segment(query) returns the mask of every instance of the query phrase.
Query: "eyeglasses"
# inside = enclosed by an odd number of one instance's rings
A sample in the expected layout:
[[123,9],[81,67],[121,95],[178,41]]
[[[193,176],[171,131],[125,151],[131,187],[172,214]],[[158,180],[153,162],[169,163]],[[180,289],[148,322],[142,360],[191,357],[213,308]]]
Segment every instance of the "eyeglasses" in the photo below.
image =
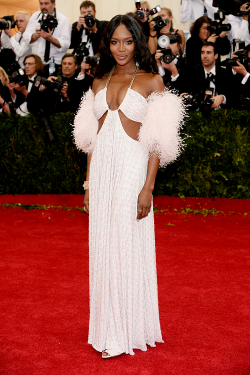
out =
[[30,66],[36,64],[34,63],[26,62],[25,61],[24,66]]

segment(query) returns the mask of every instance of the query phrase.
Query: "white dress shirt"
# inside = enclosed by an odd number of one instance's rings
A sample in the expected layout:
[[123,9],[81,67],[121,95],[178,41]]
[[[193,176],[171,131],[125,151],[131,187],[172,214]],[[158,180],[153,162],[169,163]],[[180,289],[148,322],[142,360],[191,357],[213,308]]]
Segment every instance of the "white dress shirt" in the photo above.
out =
[[94,53],[92,44],[88,35],[86,35],[86,31],[83,27],[82,39],[83,40],[81,41],[86,43],[87,42],[86,46],[89,50],[89,56],[94,56]]
[[[215,77],[216,75],[216,66],[214,66],[210,71],[206,71],[204,67],[205,77],[206,78],[207,78],[209,73],[212,73]],[[215,84],[214,82],[210,81],[210,88],[213,88],[213,94],[214,92],[213,97],[214,97],[218,95],[223,95],[218,93],[214,90],[216,89]],[[222,103],[222,104],[226,104],[226,98],[223,94],[224,98],[224,99]]]
[[218,11],[218,8],[212,6],[213,0],[205,0],[204,2],[201,0],[182,0],[182,4],[180,10],[180,21],[184,23],[190,21],[190,25],[196,20],[204,15],[204,6],[206,7],[207,11],[208,17],[214,20],[214,13]]
[[226,20],[226,22],[231,24],[231,29],[228,33],[228,38],[232,44],[233,39],[238,39],[242,41],[245,41],[245,45],[246,45],[250,44],[250,35],[248,27],[248,21],[243,19],[243,17],[238,17],[231,15],[229,15]]
[[[22,116],[26,116],[30,114],[29,113],[27,106],[27,101],[26,101],[23,103],[17,108],[16,113]],[[33,83],[29,81],[27,90],[30,94],[30,92],[33,86]],[[35,79],[37,75],[36,73],[33,77],[32,77],[28,79],[34,82]],[[13,100],[15,103],[16,98]]]
[[2,30],[1,32],[0,30],[1,34],[0,38],[1,44],[1,49],[12,49],[12,45],[11,45],[9,36],[3,31],[5,30]]
[[[44,61],[44,57],[46,44],[46,40],[41,37],[34,42],[30,44],[32,51],[32,53],[38,55],[42,60],[45,65],[53,61],[53,57],[56,64],[60,65],[63,56],[67,51],[70,45],[71,41],[71,25],[67,17],[56,11],[56,17],[58,21],[58,25],[55,29],[53,33],[53,37],[59,41],[61,48],[57,48],[56,46],[51,43],[50,46],[50,60],[47,62]],[[31,17],[29,22],[23,35],[24,40],[27,45],[30,43],[32,35],[35,33],[36,29],[40,29],[40,24],[38,21],[42,18],[42,14],[40,11],[36,11]]]
[[27,45],[22,37],[22,33],[20,32],[18,32],[18,33],[10,38],[10,42],[13,50],[16,55],[16,61],[18,61],[20,66],[24,69],[23,61],[24,61],[25,56],[32,53],[31,50],[31,45],[29,44]]

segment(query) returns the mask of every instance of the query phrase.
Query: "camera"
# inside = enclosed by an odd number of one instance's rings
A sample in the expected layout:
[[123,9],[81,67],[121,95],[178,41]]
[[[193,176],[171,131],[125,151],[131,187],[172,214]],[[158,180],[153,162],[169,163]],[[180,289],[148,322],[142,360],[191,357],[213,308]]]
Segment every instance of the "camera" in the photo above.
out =
[[212,21],[208,27],[206,28],[212,33],[210,34],[214,34],[219,35],[221,32],[226,31],[230,31],[231,29],[231,24],[223,24],[223,22],[225,19],[225,12],[222,10],[220,10],[214,14],[214,17],[215,21]]
[[9,77],[9,82],[12,83],[17,83],[21,86],[25,86],[27,82],[27,76],[25,75],[25,71],[21,68],[19,64],[17,62],[12,64],[11,65],[10,69],[11,73]]
[[[232,59],[227,59],[221,62],[221,66],[228,67],[233,68],[231,67],[238,66],[237,61],[239,62],[246,67],[250,61],[250,59],[248,56],[249,51],[247,50],[245,50],[245,42],[243,41],[238,40],[234,40],[234,47],[236,47],[236,51],[233,53],[238,57],[230,58]],[[240,50],[239,48],[240,46]]]
[[78,48],[77,47],[76,53],[77,57],[77,61],[78,65],[80,65],[82,61],[83,61],[85,57],[89,55],[89,50],[86,46],[87,43],[86,42],[82,42]]
[[158,17],[153,18],[152,22],[153,21],[155,22],[154,31],[160,32],[159,31],[165,26],[167,26],[165,25],[170,22],[169,21],[168,19],[164,20],[161,16],[156,16]]
[[89,64],[90,66],[90,73],[94,75],[95,75],[96,70],[98,63],[99,65],[99,59],[100,61],[99,57],[93,56],[88,56],[86,60],[86,64]]
[[214,89],[209,87],[205,91],[205,100],[201,102],[200,107],[201,112],[204,117],[208,117],[211,112],[212,108],[211,107],[213,103],[212,99],[213,95]]
[[58,78],[52,81],[52,82],[43,77],[39,76],[37,76],[34,82],[34,86],[36,87],[40,87],[41,83],[42,84],[48,88],[50,88],[56,94],[60,94],[62,87],[63,89],[63,85],[64,81],[63,78]]
[[45,13],[41,16],[43,17],[38,21],[40,24],[40,28],[46,32],[48,32],[48,30],[49,28],[51,32],[57,27],[58,23],[58,22],[55,16],[51,14],[47,13]]
[[14,16],[4,16],[4,18],[3,16],[1,20],[0,18],[0,30],[8,29],[10,26],[13,30],[17,24],[17,21],[14,21]]
[[85,20],[86,26],[91,28],[92,27],[95,25],[96,21],[94,17],[91,13],[89,13],[83,17]]
[[240,7],[246,3],[250,3],[245,0],[216,0],[214,6],[220,8],[218,9],[222,9],[226,14],[231,14],[236,16],[240,16],[250,14],[250,10],[249,10],[245,12],[240,11]]
[[137,11],[135,13],[140,20],[144,18],[144,12],[142,10],[140,1],[135,0],[135,4]]
[[194,94],[190,93],[192,94],[184,94],[182,97],[182,98],[185,102],[185,103],[189,108],[191,110],[196,110],[199,106],[200,101],[199,98],[199,94]]
[[169,44],[172,44],[180,42],[180,38],[179,38],[178,34],[171,34],[169,35],[163,35],[159,37],[158,42],[159,48],[160,48],[163,55],[160,57],[160,61],[164,60],[163,61],[167,64],[169,64],[174,60],[180,56],[178,55],[175,56],[174,54],[173,54],[171,49],[167,49],[167,46],[168,48]]

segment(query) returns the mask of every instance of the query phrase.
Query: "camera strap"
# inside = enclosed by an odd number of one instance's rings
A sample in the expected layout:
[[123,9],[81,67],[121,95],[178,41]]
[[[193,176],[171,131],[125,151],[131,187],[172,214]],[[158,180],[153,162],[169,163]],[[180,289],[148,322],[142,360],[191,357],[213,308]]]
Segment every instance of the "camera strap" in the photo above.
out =
[[[50,44],[51,44],[50,42],[46,40],[45,48],[44,61],[47,63],[50,59]],[[56,10],[55,8],[54,13],[55,19],[56,17]],[[52,33],[52,35],[54,31],[53,29]]]

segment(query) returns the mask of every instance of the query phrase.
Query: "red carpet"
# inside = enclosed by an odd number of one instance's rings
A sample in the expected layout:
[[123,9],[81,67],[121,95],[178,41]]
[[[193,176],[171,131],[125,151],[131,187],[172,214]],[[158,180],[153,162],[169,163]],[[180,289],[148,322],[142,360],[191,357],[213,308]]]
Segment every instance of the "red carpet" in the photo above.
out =
[[[51,209],[45,210],[26,210],[14,207],[0,208],[1,223],[0,228],[0,291],[1,295],[0,320],[0,375],[74,375],[91,374],[114,375],[118,374],[147,375],[159,374],[174,375],[250,375],[249,286],[250,201],[219,199],[214,200],[189,198],[185,199],[159,197],[154,199],[158,209],[163,211],[155,215],[160,314],[163,337],[165,342],[145,352],[135,350],[136,356],[125,355],[106,361],[87,344],[88,320],[88,258],[87,237],[88,215],[75,210]],[[74,207],[81,206],[82,196],[0,196],[0,206],[4,202]],[[183,208],[198,212],[205,208],[202,214],[181,214]],[[218,209],[217,215],[205,214],[209,209]]]

